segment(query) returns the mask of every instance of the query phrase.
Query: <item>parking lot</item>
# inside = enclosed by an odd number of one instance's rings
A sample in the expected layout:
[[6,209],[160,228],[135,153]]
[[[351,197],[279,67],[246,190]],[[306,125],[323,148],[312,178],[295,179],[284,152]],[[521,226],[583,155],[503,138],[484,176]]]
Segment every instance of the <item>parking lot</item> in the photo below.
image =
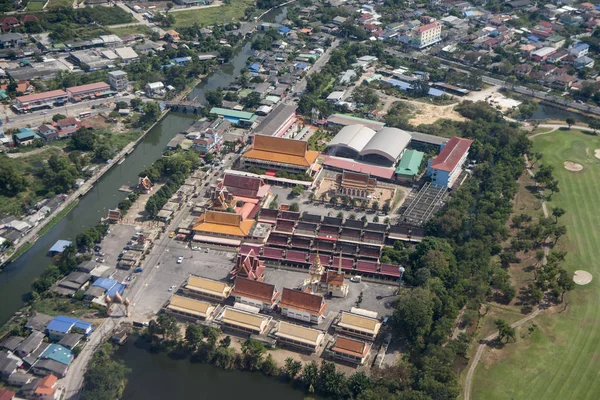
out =
[[[139,298],[132,308],[132,319],[137,320],[147,320],[153,317],[165,304],[174,292],[186,281],[190,274],[198,275],[215,280],[226,280],[233,266],[232,260],[236,253],[219,250],[211,250],[206,254],[204,246],[198,251],[191,250],[185,243],[170,239],[165,249],[161,252],[152,277],[145,282]],[[183,257],[181,264],[176,263],[179,257]],[[169,291],[170,286],[175,286],[174,291]]]

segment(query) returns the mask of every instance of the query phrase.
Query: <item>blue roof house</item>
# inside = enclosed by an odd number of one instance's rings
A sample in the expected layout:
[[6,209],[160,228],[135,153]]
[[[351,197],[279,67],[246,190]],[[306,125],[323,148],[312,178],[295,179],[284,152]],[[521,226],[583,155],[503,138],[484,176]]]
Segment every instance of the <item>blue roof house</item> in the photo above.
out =
[[43,359],[50,359],[65,365],[68,366],[70,365],[74,358],[73,353],[68,349],[64,347],[57,344],[50,344],[42,354],[40,358]]
[[252,72],[257,73],[259,72],[261,67],[260,64],[256,63],[255,63],[248,65],[248,69]]
[[74,328],[79,330],[83,332],[83,334],[88,335],[93,332],[93,327],[90,323],[73,318],[65,316],[57,316],[49,322],[46,328],[47,333],[49,338],[54,341],[59,341],[65,335],[71,332]]
[[291,30],[292,29],[286,26],[280,26],[278,29],[279,33],[282,35],[287,35]]
[[72,242],[67,240],[59,240],[50,248],[49,252],[52,253],[62,253],[66,247],[67,247],[72,244]]
[[21,128],[18,132],[13,135],[15,142],[20,145],[31,145],[35,139],[41,139],[41,137],[30,128]]
[[171,62],[179,66],[184,66],[186,63],[191,61],[192,60],[191,57],[177,57],[172,59],[171,58]]

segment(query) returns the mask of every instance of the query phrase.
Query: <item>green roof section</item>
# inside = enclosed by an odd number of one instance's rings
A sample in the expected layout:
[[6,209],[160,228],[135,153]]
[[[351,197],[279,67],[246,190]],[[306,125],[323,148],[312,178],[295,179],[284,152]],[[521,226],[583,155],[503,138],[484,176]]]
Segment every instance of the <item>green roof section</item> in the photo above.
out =
[[407,150],[403,155],[399,164],[395,172],[397,175],[410,176],[415,176],[418,174],[420,166],[424,156],[424,153],[419,151],[413,150]]
[[220,115],[224,117],[237,118],[244,120],[252,120],[254,114],[250,112],[238,111],[224,108],[214,107],[210,110],[210,114],[215,114]]

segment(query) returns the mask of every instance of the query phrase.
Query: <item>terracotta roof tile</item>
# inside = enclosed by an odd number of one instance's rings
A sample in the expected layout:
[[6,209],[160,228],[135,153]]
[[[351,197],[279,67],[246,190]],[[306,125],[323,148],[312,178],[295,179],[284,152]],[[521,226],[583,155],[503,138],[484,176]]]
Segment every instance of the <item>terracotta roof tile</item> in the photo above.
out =
[[326,306],[326,304],[322,296],[312,294],[287,288],[283,288],[282,297],[279,305],[282,307],[292,308],[308,312],[314,314],[322,314]]
[[366,356],[370,349],[370,345],[362,341],[348,338],[344,337],[337,337],[332,349],[334,351],[340,352],[363,358]]
[[431,164],[431,168],[451,172],[457,165],[464,154],[468,152],[469,148],[473,142],[473,140],[456,137],[452,137]]
[[248,297],[267,303],[272,303],[277,292],[274,285],[238,277],[235,281],[235,285],[232,294],[239,296]]

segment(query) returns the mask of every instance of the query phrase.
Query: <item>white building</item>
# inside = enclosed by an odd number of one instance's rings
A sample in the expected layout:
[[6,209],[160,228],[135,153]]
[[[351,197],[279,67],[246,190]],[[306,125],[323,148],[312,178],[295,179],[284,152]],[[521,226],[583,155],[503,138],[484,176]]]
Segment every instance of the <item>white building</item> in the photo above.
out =
[[412,42],[414,47],[421,49],[432,45],[441,41],[441,30],[442,28],[440,24],[434,22],[432,23],[415,28],[414,33],[413,41]]
[[155,96],[162,96],[164,95],[165,87],[163,83],[161,82],[151,82],[153,83],[148,83],[145,88],[146,94],[146,95],[150,97]]
[[116,91],[123,91],[128,89],[129,83],[127,73],[121,70],[111,71],[108,74],[109,83],[112,89]]

